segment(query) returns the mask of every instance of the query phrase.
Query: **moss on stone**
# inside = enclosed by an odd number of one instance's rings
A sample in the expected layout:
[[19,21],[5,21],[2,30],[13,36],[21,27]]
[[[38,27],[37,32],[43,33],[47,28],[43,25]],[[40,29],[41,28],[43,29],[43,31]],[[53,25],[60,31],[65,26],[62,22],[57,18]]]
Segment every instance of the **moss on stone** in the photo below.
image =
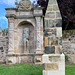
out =
[[63,30],[62,35],[63,33],[63,38],[69,38],[67,37],[71,36],[75,34],[75,30]]

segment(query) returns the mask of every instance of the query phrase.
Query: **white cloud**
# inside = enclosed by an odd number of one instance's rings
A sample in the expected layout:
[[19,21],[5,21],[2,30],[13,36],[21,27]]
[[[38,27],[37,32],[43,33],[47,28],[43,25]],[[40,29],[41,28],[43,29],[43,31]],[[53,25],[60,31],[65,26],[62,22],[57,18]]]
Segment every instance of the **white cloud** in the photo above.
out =
[[0,16],[0,20],[8,21],[7,20],[7,18],[3,16],[1,18]]

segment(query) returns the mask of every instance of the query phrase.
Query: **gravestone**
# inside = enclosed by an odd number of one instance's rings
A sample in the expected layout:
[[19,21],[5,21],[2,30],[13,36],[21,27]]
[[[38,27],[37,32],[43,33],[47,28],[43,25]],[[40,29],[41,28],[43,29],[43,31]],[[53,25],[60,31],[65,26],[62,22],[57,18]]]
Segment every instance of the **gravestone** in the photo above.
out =
[[45,52],[43,56],[42,56],[43,70],[43,75],[65,75],[65,57],[63,53],[62,55],[62,20],[61,16],[57,2],[57,0],[49,0],[48,5],[45,16],[44,20],[45,18],[45,33],[44,31],[45,38],[44,36],[45,40],[45,51],[43,52]]

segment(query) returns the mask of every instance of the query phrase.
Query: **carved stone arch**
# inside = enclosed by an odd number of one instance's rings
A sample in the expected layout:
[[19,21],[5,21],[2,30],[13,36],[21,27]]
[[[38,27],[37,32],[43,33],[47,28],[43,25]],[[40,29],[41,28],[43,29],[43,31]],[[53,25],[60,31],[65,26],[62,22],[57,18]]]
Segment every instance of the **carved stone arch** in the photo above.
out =
[[30,20],[19,20],[16,26],[18,27],[20,23],[25,22],[27,22],[33,25],[33,27],[35,27],[35,23]]
[[[35,33],[34,33],[35,31],[34,31],[34,25],[32,24],[33,23],[26,20],[22,20],[18,22],[17,29],[18,29],[18,33],[17,33],[19,35],[18,38],[19,39],[18,42],[19,42],[19,47],[18,47],[19,49],[18,50],[19,50],[19,53],[34,53],[34,35]],[[27,30],[29,30],[29,34]],[[28,41],[26,45],[26,41]],[[25,31],[25,32],[24,32]],[[26,39],[26,40],[25,39]],[[26,46],[27,45],[27,46]]]

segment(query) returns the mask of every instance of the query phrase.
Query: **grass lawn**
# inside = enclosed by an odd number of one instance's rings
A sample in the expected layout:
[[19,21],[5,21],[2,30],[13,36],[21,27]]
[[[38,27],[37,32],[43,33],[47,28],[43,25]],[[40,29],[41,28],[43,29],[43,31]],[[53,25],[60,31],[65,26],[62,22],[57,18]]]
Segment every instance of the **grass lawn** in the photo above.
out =
[[[0,64],[0,75],[42,75],[42,66],[37,66],[24,64],[16,64],[18,65],[5,66],[1,66]],[[67,65],[66,68],[66,75],[75,75],[75,65]]]
[[66,65],[66,75],[75,75],[75,65]]

